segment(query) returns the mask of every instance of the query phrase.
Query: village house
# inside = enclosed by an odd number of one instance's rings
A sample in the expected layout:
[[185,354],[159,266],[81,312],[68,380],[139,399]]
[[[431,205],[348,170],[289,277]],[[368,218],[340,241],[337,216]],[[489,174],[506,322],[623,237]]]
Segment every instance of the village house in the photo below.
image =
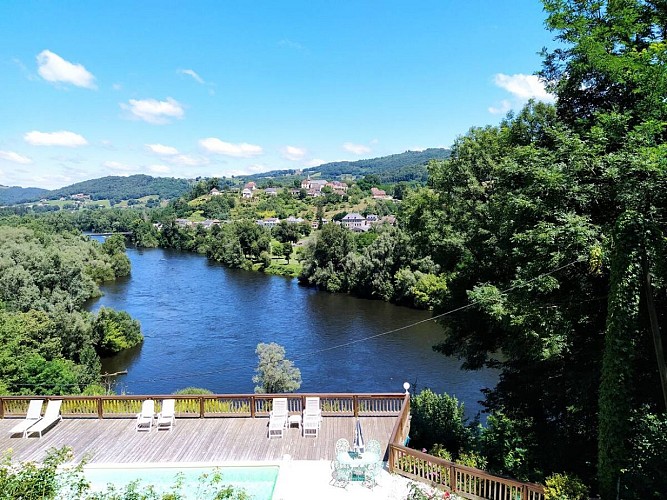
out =
[[257,188],[256,183],[253,181],[248,181],[244,186],[244,190],[247,189],[248,189],[251,191],[255,191]]
[[285,220],[286,222],[292,224],[302,223],[304,220],[305,219],[298,217],[290,216],[286,219]]
[[360,228],[368,224],[365,217],[358,213],[350,213],[345,215],[341,221],[341,224],[349,229],[355,228]]
[[373,199],[391,199],[392,197],[388,195],[385,191],[374,187],[372,187],[370,191],[371,191],[371,195]]
[[269,228],[273,228],[274,227],[280,223],[280,219],[276,217],[272,217],[274,218],[268,218],[257,220],[256,223],[261,226]]
[[217,196],[223,194],[217,188],[213,188],[209,191],[209,195],[213,196]]
[[242,194],[242,198],[252,198],[253,194],[251,189],[247,188],[244,188],[241,193]]
[[277,196],[278,194],[278,189],[274,187],[269,187],[264,190],[265,194],[271,196]]

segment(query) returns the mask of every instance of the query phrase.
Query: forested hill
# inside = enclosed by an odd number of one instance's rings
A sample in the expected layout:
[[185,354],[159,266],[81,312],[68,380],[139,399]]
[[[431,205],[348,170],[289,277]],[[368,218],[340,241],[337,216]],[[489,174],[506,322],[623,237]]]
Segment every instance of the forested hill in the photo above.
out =
[[4,186],[0,186],[0,205],[12,205],[37,200],[43,197],[49,193],[49,191],[45,189],[32,187],[26,188],[15,186],[10,187]]
[[167,199],[178,198],[190,188],[189,182],[184,179],[157,177],[139,174],[125,177],[117,176],[110,176],[81,182],[52,191],[39,188],[0,187],[0,205],[9,205],[36,201],[43,198],[54,199],[80,193],[90,195],[93,200],[108,199],[114,199],[119,200],[139,198],[150,195],[154,195]]
[[90,195],[92,199],[131,199],[151,195],[156,195],[162,198],[175,198],[180,196],[188,190],[190,186],[189,182],[183,179],[160,177],[156,178],[146,175],[141,174],[124,177],[118,176],[109,176],[80,182],[48,193],[48,198],[66,197],[78,193],[84,193]]
[[[343,175],[351,175],[357,177],[374,174],[378,176],[382,183],[392,183],[404,181],[413,181],[424,182],[427,177],[427,165],[430,160],[440,160],[448,158],[451,150],[443,148],[430,148],[422,151],[407,151],[403,153],[382,157],[353,161],[344,161],[328,163],[315,167],[308,168],[303,170],[303,175],[313,175],[318,174],[323,178],[337,178]],[[297,174],[294,170],[279,170],[246,176],[250,180],[258,180],[263,178]]]

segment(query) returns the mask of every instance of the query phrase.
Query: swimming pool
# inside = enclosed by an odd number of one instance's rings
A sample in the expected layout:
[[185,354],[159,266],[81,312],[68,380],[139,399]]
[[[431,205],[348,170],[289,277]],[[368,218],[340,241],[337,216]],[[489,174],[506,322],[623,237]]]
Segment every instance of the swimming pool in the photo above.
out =
[[117,488],[122,488],[134,481],[140,481],[140,485],[145,486],[152,485],[158,493],[171,492],[178,479],[181,483],[180,491],[188,498],[197,499],[205,497],[203,493],[203,485],[211,483],[199,479],[205,474],[209,479],[215,474],[220,474],[221,480],[218,485],[229,485],[235,488],[242,488],[255,500],[271,500],[279,470],[279,466],[224,466],[220,467],[208,466],[185,466],[177,464],[166,466],[130,466],[126,465],[118,466],[84,466],[84,474],[90,485],[92,491],[103,491],[107,489],[107,485],[111,484]]

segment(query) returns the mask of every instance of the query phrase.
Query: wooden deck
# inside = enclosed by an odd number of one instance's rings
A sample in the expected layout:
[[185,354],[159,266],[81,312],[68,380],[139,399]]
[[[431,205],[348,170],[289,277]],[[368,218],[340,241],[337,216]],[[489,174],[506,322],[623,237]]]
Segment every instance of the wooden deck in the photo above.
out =
[[[137,463],[196,462],[200,463],[274,461],[282,460],[286,454],[294,460],[333,460],[335,442],[340,438],[345,438],[352,442],[356,419],[352,417],[324,417],[318,438],[302,437],[300,430],[295,427],[286,429],[283,438],[267,438],[268,418],[189,418],[177,419],[173,431],[135,432],[135,419],[120,418],[108,419],[88,419],[66,418],[46,432],[42,438],[9,437],[8,432],[19,420],[14,418],[0,419],[0,449],[5,452],[11,449],[14,459],[20,461],[42,461],[48,449],[69,446],[73,449],[76,463],[87,455],[90,463]],[[360,417],[365,440],[377,439],[385,451],[397,417]]]

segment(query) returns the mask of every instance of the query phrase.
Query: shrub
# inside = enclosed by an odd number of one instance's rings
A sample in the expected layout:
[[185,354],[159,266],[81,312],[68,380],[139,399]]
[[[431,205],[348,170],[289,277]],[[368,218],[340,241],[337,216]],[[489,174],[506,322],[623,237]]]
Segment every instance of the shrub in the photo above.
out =
[[464,415],[464,405],[455,398],[446,394],[438,395],[427,388],[418,395],[414,396],[411,402],[411,443],[416,448],[428,448],[438,443],[457,455],[460,449],[467,448],[470,433],[466,426],[466,419]]
[[584,500],[588,499],[588,488],[578,478],[566,474],[557,473],[547,477],[545,484],[545,500]]

